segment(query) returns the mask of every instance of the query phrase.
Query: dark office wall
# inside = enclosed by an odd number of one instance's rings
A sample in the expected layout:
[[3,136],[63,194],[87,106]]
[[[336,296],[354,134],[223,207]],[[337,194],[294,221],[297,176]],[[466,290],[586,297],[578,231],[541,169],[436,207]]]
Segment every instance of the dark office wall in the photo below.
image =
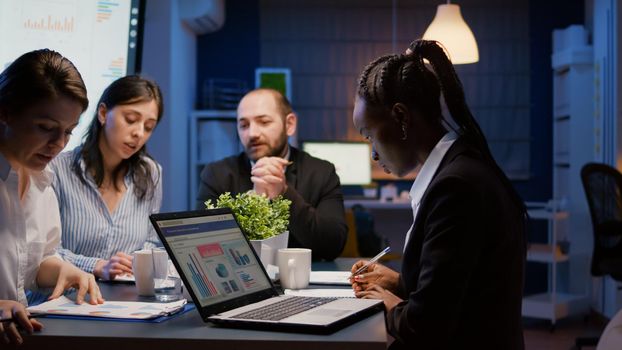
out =
[[[267,66],[290,67],[292,71],[293,93],[293,104],[300,116],[299,139],[350,140],[360,138],[351,121],[353,103],[358,75],[366,64],[380,55],[403,52],[411,41],[421,37],[434,16],[439,1],[428,0],[408,1],[342,0],[338,2],[326,0],[261,0],[261,63]],[[465,88],[468,102],[489,140],[493,154],[506,172],[513,178],[527,178],[530,174],[529,164],[530,141],[529,126],[528,0],[464,0],[459,3],[464,17],[476,36],[480,51],[480,63],[456,66]]]
[[260,38],[259,23],[260,15],[259,0],[226,0],[226,19],[223,28],[215,32],[199,36],[197,43],[197,108],[204,108],[204,87],[207,79],[235,79],[246,82],[249,88],[254,87],[254,69],[260,66]]
[[[356,131],[352,129],[350,119],[356,76],[369,59],[394,50],[401,51],[410,40],[423,33],[438,2],[397,0],[397,36],[393,48],[391,1],[314,1],[249,0],[226,2],[226,23],[220,31],[198,37],[197,105],[201,101],[204,81],[209,78],[241,79],[251,88],[254,84],[254,68],[261,66],[293,66],[293,102],[300,116],[299,139],[350,139],[358,137]],[[477,118],[488,115],[504,118],[511,113],[516,118],[528,118],[528,147],[517,147],[515,151],[528,153],[528,178],[513,182],[525,200],[547,200],[551,198],[552,108],[551,31],[584,21],[584,0],[520,1],[471,0],[462,2],[463,12],[480,43],[481,60],[479,64],[457,67],[468,91],[478,90],[477,95],[469,91],[467,96]],[[491,101],[497,90],[510,91],[509,96],[516,96],[515,100]],[[291,27],[303,36],[292,39]],[[493,144],[500,139],[488,137]],[[321,6],[323,15],[317,15]],[[504,138],[512,139],[509,132]],[[516,144],[526,144],[523,139]]]

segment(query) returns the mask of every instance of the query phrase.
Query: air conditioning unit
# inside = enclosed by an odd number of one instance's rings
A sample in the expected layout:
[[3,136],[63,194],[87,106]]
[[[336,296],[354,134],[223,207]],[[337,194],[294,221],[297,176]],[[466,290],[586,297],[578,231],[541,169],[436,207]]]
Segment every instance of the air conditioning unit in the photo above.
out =
[[195,34],[200,35],[216,31],[220,29],[224,25],[225,19],[225,0],[178,0],[178,6],[179,14],[181,19]]

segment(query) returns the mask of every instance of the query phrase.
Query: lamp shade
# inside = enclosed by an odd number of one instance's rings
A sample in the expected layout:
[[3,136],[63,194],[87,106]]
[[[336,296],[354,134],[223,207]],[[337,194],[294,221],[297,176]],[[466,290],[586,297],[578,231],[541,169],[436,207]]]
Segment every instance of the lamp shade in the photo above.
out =
[[423,40],[435,40],[441,43],[445,48],[453,64],[464,64],[479,62],[479,56],[478,47],[474,36],[471,30],[464,20],[461,14],[460,7],[454,4],[446,4],[438,6],[436,14],[432,22],[423,35]]

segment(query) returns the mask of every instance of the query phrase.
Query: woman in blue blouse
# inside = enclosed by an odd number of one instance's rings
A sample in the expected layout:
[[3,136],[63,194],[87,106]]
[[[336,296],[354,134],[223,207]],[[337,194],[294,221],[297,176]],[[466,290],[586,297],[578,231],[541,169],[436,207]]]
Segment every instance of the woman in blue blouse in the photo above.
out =
[[136,250],[153,247],[157,244],[157,237],[147,216],[160,210],[162,192],[161,177],[161,166],[148,155],[145,145],[162,117],[163,105],[159,87],[153,82],[137,76],[127,76],[114,81],[103,93],[97,107],[97,111],[83,144],[74,150],[60,155],[50,164],[56,175],[53,186],[58,198],[62,223],[62,248],[58,251],[66,260],[104,280],[114,279],[118,275],[132,273],[132,258],[129,254]]

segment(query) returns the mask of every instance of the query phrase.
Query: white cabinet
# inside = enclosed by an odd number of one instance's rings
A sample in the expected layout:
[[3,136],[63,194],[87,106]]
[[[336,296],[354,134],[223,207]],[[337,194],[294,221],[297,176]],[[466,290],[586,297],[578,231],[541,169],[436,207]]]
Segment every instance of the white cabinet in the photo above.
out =
[[236,124],[236,110],[195,110],[190,115],[189,141],[190,157],[189,181],[190,187],[189,204],[189,208],[195,208],[198,192],[200,180],[200,173],[204,166],[209,163],[241,152],[241,146],[238,138]]
[[[593,160],[595,151],[594,136],[597,131],[594,126],[594,87],[593,53],[592,47],[587,45],[588,34],[582,26],[574,25],[562,30],[555,30],[553,34],[552,76],[553,80],[553,108],[552,112],[553,134],[552,175],[553,199],[545,203],[528,203],[531,219],[547,220],[548,224],[547,244],[531,244],[528,253],[527,261],[544,263],[548,265],[547,293],[525,296],[523,303],[523,316],[549,319],[554,326],[557,319],[573,314],[587,312],[589,307],[588,288],[590,277],[589,266],[591,255],[592,228],[587,204],[580,177],[580,172],[583,165]],[[560,242],[564,242],[569,251],[561,253]]]
[[[575,25],[563,30],[554,30],[553,41],[553,54],[551,58],[553,71],[553,155],[553,199],[562,204],[563,210],[568,211],[569,216],[567,226],[561,228],[562,237],[571,243],[571,254],[579,260],[591,257],[592,230],[588,207],[580,176],[581,169],[585,164],[594,160],[595,148],[594,136],[596,132],[594,121],[594,76],[592,47],[587,45],[587,33],[582,26]],[[579,285],[587,284],[585,280],[574,284]],[[586,264],[581,274],[588,271]],[[578,265],[574,270],[581,269]]]

